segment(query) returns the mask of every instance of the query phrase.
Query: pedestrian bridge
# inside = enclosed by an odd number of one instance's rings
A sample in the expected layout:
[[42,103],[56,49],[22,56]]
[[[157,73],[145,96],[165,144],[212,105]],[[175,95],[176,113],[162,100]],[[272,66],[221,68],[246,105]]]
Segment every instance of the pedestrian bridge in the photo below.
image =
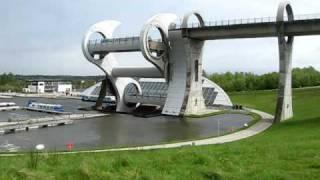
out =
[[285,36],[295,36],[320,35],[320,14],[310,14],[306,15],[295,15],[291,20],[285,15],[284,20],[280,25],[276,17],[267,17],[244,19],[225,20],[219,21],[211,21],[200,23],[188,23],[186,27],[183,27],[181,22],[170,30],[184,30],[184,36],[195,39],[204,40],[230,39],[241,38],[256,38],[277,37],[279,34],[279,26],[283,26],[283,32]]

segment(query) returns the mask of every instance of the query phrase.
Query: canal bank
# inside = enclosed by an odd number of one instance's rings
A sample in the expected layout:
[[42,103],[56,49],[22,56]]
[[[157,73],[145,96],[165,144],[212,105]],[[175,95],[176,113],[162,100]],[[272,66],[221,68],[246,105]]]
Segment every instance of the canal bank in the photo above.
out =
[[[247,128],[233,133],[217,137],[212,137],[203,139],[186,141],[180,142],[155,145],[143,146],[130,147],[124,148],[114,148],[94,150],[69,151],[59,152],[54,151],[53,153],[58,154],[67,154],[90,153],[101,153],[105,152],[126,151],[131,151],[152,150],[161,149],[176,148],[188,146],[200,146],[207,145],[222,144],[232,142],[251,137],[262,132],[271,127],[273,122],[274,116],[264,112],[258,110],[250,109],[246,109],[252,113],[257,114],[262,118],[258,122]],[[21,155],[20,153],[8,154],[2,153],[0,156],[7,157]]]
[[[249,123],[252,119],[249,115],[239,114],[224,114],[211,117],[197,118],[184,118],[165,116],[160,116],[149,118],[136,117],[128,114],[111,113],[110,116],[90,118],[86,120],[80,120],[73,124],[68,126],[61,126],[50,128],[44,128],[26,132],[22,132],[0,136],[0,144],[7,142],[18,146],[23,150],[28,150],[33,149],[36,144],[44,144],[48,150],[66,150],[66,144],[74,144],[74,150],[81,150],[100,149],[106,147],[141,146],[155,144],[162,144],[167,142],[180,141],[185,141],[189,139],[201,139],[216,136],[234,131],[243,128],[244,124]],[[66,111],[74,113],[84,113],[93,114],[98,113],[95,111],[84,112],[77,109],[80,107],[88,107],[93,105],[94,103],[71,99],[60,99],[32,98],[39,102],[61,104],[64,106]],[[7,120],[11,113],[28,115],[28,117],[35,118],[47,117],[54,116],[49,114],[22,110],[10,112],[0,112],[0,121]],[[12,101],[15,101],[18,105],[23,106],[30,98],[13,97]]]

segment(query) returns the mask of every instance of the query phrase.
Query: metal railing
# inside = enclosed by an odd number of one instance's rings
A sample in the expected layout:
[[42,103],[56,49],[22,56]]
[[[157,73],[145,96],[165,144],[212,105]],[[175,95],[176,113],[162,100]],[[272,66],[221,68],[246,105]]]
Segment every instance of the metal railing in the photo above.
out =
[[[205,21],[204,24],[205,27],[226,26],[238,25],[245,24],[249,24],[270,23],[275,23],[276,21],[276,17],[260,17],[258,18],[234,19],[223,20],[215,21]],[[96,47],[98,45],[122,44],[133,44],[140,40],[140,36],[130,36],[132,37],[126,36],[128,37],[117,37],[110,39],[101,39],[89,40],[88,45],[92,47]],[[302,20],[307,20],[320,19],[320,14],[304,14],[300,15],[295,15],[294,18],[295,21]],[[201,28],[201,26],[199,22],[190,22],[192,23],[188,23],[187,28]],[[181,29],[182,27],[182,20],[178,20],[180,21],[177,24],[172,26],[171,29]],[[161,39],[153,39],[149,38],[149,41],[157,42],[161,42]],[[284,16],[285,21],[288,21],[288,17]]]
[[[132,45],[140,41],[140,37],[138,36],[134,36],[132,37],[123,37],[108,39],[101,39],[89,40],[88,43],[89,46],[94,48],[98,45],[107,46],[107,45],[124,44],[132,44]],[[162,43],[161,42],[163,41],[160,39],[153,39],[149,38],[149,41],[156,42]]]
[[[249,24],[268,23],[275,23],[276,21],[276,17],[260,17],[258,18],[237,19],[232,19],[216,21],[205,21],[204,24],[205,27],[224,26],[238,25],[245,24]],[[320,19],[320,14],[304,14],[300,15],[295,15],[294,18],[295,22],[297,20],[307,20]],[[192,23],[188,23],[187,28],[200,28],[201,26],[199,22],[190,22]],[[182,21],[181,21],[172,29],[181,29],[182,27]],[[285,21],[288,21],[288,17],[286,16],[284,17]]]
[[96,46],[98,44],[104,45],[105,43],[105,45],[112,44],[127,44],[131,43],[134,44],[135,42],[140,40],[140,37],[136,36],[132,37],[124,37],[108,39],[101,39],[89,40],[88,45],[91,46]]

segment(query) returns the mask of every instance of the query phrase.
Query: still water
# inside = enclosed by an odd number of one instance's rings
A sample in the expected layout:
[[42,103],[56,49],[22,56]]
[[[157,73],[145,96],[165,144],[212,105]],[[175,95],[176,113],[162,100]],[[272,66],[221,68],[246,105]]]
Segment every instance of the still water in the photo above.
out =
[[[27,150],[35,147],[36,144],[43,144],[49,149],[66,150],[66,145],[70,143],[74,145],[74,149],[96,149],[108,147],[133,146],[140,145],[147,145],[167,142],[172,141],[178,141],[203,138],[214,136],[244,127],[242,126],[252,120],[250,116],[239,114],[226,114],[197,119],[184,119],[176,117],[162,116],[147,118],[136,117],[132,115],[125,114],[113,113],[106,117],[90,119],[75,121],[75,124],[62,126],[32,130],[27,132],[19,132],[12,134],[0,135],[0,145],[4,143],[9,143],[18,146],[22,149]],[[87,102],[83,102],[79,100],[64,99],[28,98],[15,98],[11,99],[0,99],[0,102],[13,101],[23,107],[30,99],[45,103],[55,103],[64,105],[66,111],[77,113],[95,113],[93,112],[82,112],[76,109],[80,107],[87,107],[93,105],[93,103]],[[50,116],[50,114],[20,110],[8,112],[0,112],[0,122],[6,122],[8,117],[17,116],[39,117]]]

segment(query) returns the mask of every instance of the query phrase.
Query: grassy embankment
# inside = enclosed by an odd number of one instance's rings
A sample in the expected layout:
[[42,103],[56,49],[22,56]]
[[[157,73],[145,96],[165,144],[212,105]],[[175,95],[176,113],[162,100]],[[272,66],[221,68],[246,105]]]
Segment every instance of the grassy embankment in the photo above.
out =
[[[294,107],[295,117],[290,120],[272,127],[266,131],[253,137],[232,143],[199,147],[187,147],[176,149],[146,151],[97,153],[85,154],[63,155],[52,155],[39,157],[38,163],[35,163],[35,158],[29,155],[21,157],[0,157],[0,179],[19,178],[42,179],[207,179],[212,179],[215,177],[219,177],[223,179],[320,179],[320,110],[319,106],[320,98],[320,88],[312,89],[294,90]],[[276,91],[260,91],[256,92],[235,93],[231,94],[232,100],[236,103],[273,113],[275,104]]]

